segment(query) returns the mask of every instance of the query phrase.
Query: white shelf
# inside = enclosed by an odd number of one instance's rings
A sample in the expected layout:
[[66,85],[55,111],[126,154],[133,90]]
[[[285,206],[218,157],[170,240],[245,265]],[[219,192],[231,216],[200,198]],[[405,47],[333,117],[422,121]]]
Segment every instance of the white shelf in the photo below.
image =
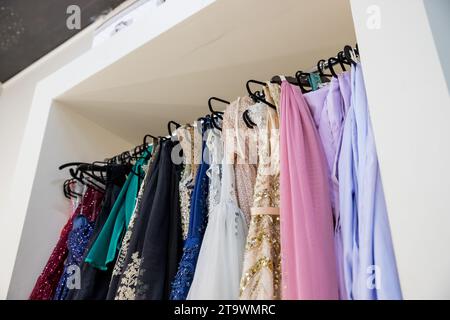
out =
[[[162,5],[145,24],[134,26],[103,47],[91,52],[55,75],[55,81],[66,81],[68,74],[75,74],[74,81],[68,85],[58,99],[84,116],[94,119],[101,125],[134,143],[138,142],[145,133],[159,134],[166,133],[166,122],[172,119],[178,122],[188,122],[207,112],[207,99],[213,95],[232,100],[245,93],[245,81],[252,78],[265,80],[278,73],[293,74],[299,68],[307,69],[316,64],[319,57],[329,57],[345,44],[355,42],[351,13],[348,3],[344,1],[311,1],[283,0],[281,6],[279,1],[243,0],[215,1],[186,18],[191,11],[180,14],[179,23],[161,25],[159,16],[173,16],[169,9],[179,12],[180,1],[171,0]],[[195,6],[200,9],[202,1],[182,1],[187,8]],[[126,47],[134,49],[122,53]]]

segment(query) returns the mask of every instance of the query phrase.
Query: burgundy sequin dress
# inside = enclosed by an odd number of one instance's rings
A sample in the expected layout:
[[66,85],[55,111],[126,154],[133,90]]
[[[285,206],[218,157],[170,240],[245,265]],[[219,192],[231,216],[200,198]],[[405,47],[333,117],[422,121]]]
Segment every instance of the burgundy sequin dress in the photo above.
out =
[[88,187],[80,203],[61,231],[59,239],[46,265],[38,278],[29,298],[31,300],[52,300],[64,269],[66,259],[68,255],[68,248],[67,243],[69,235],[73,227],[73,219],[82,213],[84,214],[88,213],[87,219],[91,220],[95,217],[100,206],[103,195],[104,194]]

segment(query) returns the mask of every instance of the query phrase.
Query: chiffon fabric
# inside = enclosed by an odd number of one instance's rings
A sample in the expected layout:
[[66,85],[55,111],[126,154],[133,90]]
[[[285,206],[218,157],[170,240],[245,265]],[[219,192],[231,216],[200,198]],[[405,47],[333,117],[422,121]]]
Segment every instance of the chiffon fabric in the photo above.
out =
[[281,169],[280,173],[281,207],[281,245],[282,263],[283,299],[338,299],[339,295],[334,242],[333,218],[328,179],[327,163],[318,132],[308,106],[299,88],[283,80],[281,88],[280,160]]
[[392,242],[386,206],[373,133],[371,125],[363,76],[360,64],[352,67],[351,88],[352,92],[351,105],[345,120],[342,144],[339,156],[339,180],[341,220],[343,240],[343,262],[348,299],[378,300],[383,299],[402,299],[401,291]]
[[[210,166],[214,169],[218,163],[221,163],[222,175],[219,181],[217,176],[212,170],[210,193],[210,206],[208,222],[198,259],[193,280],[187,298],[189,300],[206,300],[210,299],[217,300],[233,300],[239,298],[239,285],[242,268],[244,250],[247,233],[247,226],[244,214],[238,207],[235,189],[235,176],[234,167],[221,152],[222,142],[218,135],[214,133],[208,137],[210,151],[213,155]],[[216,202],[218,192],[220,202]]]
[[[179,201],[179,192],[180,166],[172,161],[172,151],[178,143],[167,139],[167,141],[162,142],[158,178],[158,182],[153,196],[153,201],[147,203],[145,209],[143,204],[141,215],[146,215],[148,220],[144,233],[145,235],[142,248],[142,254],[137,276],[134,281],[136,281],[136,300],[159,300],[168,299],[170,291],[171,282],[176,273],[179,259],[180,259],[182,246],[182,238],[181,223]],[[134,261],[130,266],[129,270],[133,271]]]
[[107,270],[110,263],[115,261],[120,247],[121,241],[131,218],[136,202],[137,196],[144,174],[142,166],[147,163],[146,159],[152,150],[152,145],[143,153],[142,158],[137,160],[120,193],[101,231],[86,257],[84,261],[101,270]]
[[126,245],[122,246],[119,256],[124,257],[122,262],[115,264],[107,295],[107,299],[124,300],[136,300],[137,277],[139,273],[145,236],[145,231],[148,223],[149,215],[153,202],[157,188],[161,162],[161,144],[156,145],[150,163],[146,178],[141,200],[140,209],[131,221],[124,239],[129,239]]
[[[156,138],[153,142],[153,152],[152,156],[149,160],[147,165],[143,165],[142,168],[145,173],[144,178],[139,190],[135,207],[122,242],[118,256],[115,262],[109,286],[107,297],[108,301],[116,297],[117,291],[122,274],[123,274],[126,260],[132,236],[135,230],[135,223],[139,215],[141,210],[144,191],[146,189],[151,176],[155,154],[159,153],[159,148]],[[119,296],[124,297],[132,293],[127,286],[127,289],[123,291],[119,291]]]
[[335,246],[337,261],[337,268],[339,283],[339,296],[341,300],[347,299],[344,277],[342,255],[342,238],[340,225],[339,206],[339,184],[337,172],[337,156],[341,143],[342,134],[345,115],[349,107],[351,91],[350,84],[350,72],[338,74],[338,78],[333,77],[328,85],[317,90],[308,93],[304,95],[311,112],[313,118],[323,146],[327,162],[330,197],[332,206],[333,214]]

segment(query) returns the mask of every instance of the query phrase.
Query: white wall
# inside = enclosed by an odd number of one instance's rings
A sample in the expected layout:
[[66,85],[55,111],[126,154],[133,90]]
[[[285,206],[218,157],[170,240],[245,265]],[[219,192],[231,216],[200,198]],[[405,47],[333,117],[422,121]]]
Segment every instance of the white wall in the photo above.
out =
[[[441,62],[435,41],[444,38],[448,39],[448,28],[435,29],[443,34],[433,37],[423,0],[351,0],[352,8],[357,37],[359,44],[379,159],[402,288],[405,299],[450,299],[450,257],[449,253],[450,235],[450,169],[450,100]],[[449,9],[446,1],[426,1],[428,9],[439,11]],[[374,13],[368,13],[368,9],[379,10],[379,28],[370,28],[375,24],[367,23]],[[444,21],[432,21],[438,25],[448,25],[450,11],[433,17]]]
[[[16,218],[20,220],[22,217],[16,215],[9,210],[10,191],[21,144],[28,118],[36,85],[41,80],[89,49],[92,39],[92,30],[89,28],[71,39],[56,49],[4,84],[0,96],[0,148],[1,152],[0,179],[0,224],[4,229],[13,226]],[[5,275],[9,273],[2,268],[9,268],[6,266],[1,266],[0,275],[0,298],[6,297],[6,292],[9,280]],[[16,250],[18,242],[14,243],[14,240],[6,237],[7,233],[3,232],[0,235],[0,243],[9,243],[4,248],[6,256],[10,255],[10,250]],[[20,235],[21,229],[20,223],[13,231]]]
[[[94,31],[103,22],[133,3],[136,0],[128,0],[120,5],[106,16],[102,17],[79,33],[11,79],[4,83],[0,91],[0,148],[2,152],[0,166],[0,224],[5,232],[0,232],[0,249],[3,254],[0,269],[0,299],[6,297],[12,271],[25,218],[24,212],[19,212],[16,205],[21,191],[20,183],[24,181],[24,176],[17,172],[17,167],[24,138],[27,129],[32,136],[37,123],[33,122],[32,109],[32,104],[37,86],[40,81],[48,77],[90,49]],[[47,116],[49,112],[49,107],[42,109],[35,105],[34,113],[39,119],[40,123],[44,128],[47,121]],[[38,156],[40,151],[40,142],[26,147],[35,149]],[[28,202],[28,198],[22,200],[25,206]],[[30,168],[34,176],[34,170]],[[20,181],[15,181],[16,177]]]
[[73,112],[71,108],[54,103],[50,111],[45,134],[40,152],[39,161],[32,189],[32,195],[28,205],[27,215],[24,223],[19,247],[15,260],[14,269],[8,293],[8,299],[23,299],[28,297],[38,276],[45,265],[59,237],[59,233],[71,213],[69,203],[62,195],[62,188],[63,182],[68,176],[67,170],[58,172],[57,168],[64,163],[76,161],[87,161],[100,160],[114,155],[124,150],[130,149],[132,145],[96,124],[94,119],[87,119]]
[[12,176],[13,169],[16,161],[22,139],[32,100],[37,82],[46,77],[90,48],[93,33],[89,32],[83,32],[67,42],[4,84],[2,92],[0,94],[0,150],[2,150],[2,164],[0,168],[0,214],[4,211],[2,206],[5,202],[7,193]]

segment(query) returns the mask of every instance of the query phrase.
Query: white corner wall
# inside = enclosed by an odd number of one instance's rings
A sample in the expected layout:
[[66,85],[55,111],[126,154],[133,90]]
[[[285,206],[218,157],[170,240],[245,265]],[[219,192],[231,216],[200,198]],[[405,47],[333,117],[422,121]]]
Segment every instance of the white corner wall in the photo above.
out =
[[[449,94],[443,68],[437,48],[448,45],[448,36],[450,16],[448,1],[420,0],[352,0],[351,5],[360,52],[385,193],[401,284],[405,299],[450,299],[450,257],[449,253],[450,235],[450,169],[450,105]],[[447,27],[433,30],[446,33],[434,37],[423,2],[431,11],[444,13],[435,16],[433,24]],[[436,44],[441,38],[444,42]]]
[[[3,228],[8,229],[12,227],[17,218],[20,222],[21,217],[16,215],[8,209],[13,178],[23,137],[28,119],[36,86],[38,82],[82,54],[90,48],[92,37],[92,30],[89,28],[71,39],[14,77],[4,84],[0,93],[0,150],[2,150],[2,157],[0,169],[0,224]],[[13,239],[9,238],[2,232],[0,235],[0,243],[7,243],[2,250],[8,256],[15,254],[16,246]],[[6,291],[8,287],[8,280],[3,276],[7,274],[7,266],[3,265],[0,268],[0,299],[6,297]],[[20,228],[13,231],[20,234]]]
[[[30,200],[28,206],[27,214],[21,234],[20,243],[15,262],[7,299],[26,299],[29,295],[38,276],[45,265],[59,237],[59,232],[67,221],[71,212],[67,202],[62,193],[62,184],[68,176],[67,170],[61,171],[57,169],[61,164],[75,161],[90,162],[96,159],[101,160],[132,148],[132,144],[115,135],[101,127],[92,120],[81,116],[74,112],[69,108],[55,102],[51,108],[48,117],[47,125],[41,148]],[[10,237],[17,236],[7,231]]]

